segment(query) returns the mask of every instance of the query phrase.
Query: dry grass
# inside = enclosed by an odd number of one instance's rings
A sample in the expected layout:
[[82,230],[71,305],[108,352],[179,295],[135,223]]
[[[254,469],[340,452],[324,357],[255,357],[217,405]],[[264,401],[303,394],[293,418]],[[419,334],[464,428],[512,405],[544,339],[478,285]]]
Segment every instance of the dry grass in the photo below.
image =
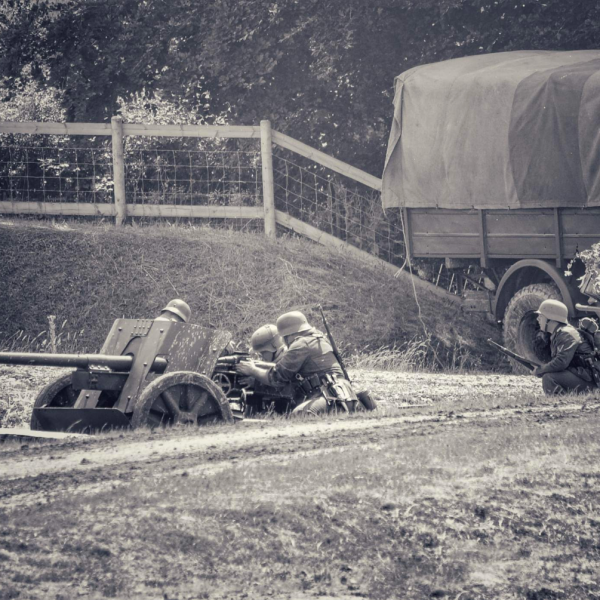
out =
[[[193,323],[230,330],[237,340],[246,340],[254,329],[292,308],[305,311],[314,325],[321,326],[316,304],[323,305],[339,345],[346,354],[368,348],[401,348],[412,340],[426,339],[411,286],[349,257],[295,237],[283,236],[272,242],[259,233],[195,226],[129,226],[119,230],[109,225],[74,222],[35,226],[31,222],[5,221],[0,225],[0,281],[0,348],[31,350],[48,335],[48,315],[55,315],[58,328],[63,322],[61,350],[98,351],[113,320],[118,317],[145,318],[154,317],[171,298],[181,296],[193,307]],[[480,359],[485,369],[506,368],[485,343],[486,337],[499,337],[499,330],[473,316],[465,316],[439,298],[419,297],[424,319],[438,362],[448,367],[457,364],[456,352]]]
[[482,365],[481,357],[458,342],[449,348],[428,336],[419,336],[399,346],[383,347],[373,350],[366,348],[352,354],[348,360],[348,367],[359,369],[391,371],[408,371],[412,372],[423,371],[432,372],[441,371],[461,373],[471,371],[480,370]]

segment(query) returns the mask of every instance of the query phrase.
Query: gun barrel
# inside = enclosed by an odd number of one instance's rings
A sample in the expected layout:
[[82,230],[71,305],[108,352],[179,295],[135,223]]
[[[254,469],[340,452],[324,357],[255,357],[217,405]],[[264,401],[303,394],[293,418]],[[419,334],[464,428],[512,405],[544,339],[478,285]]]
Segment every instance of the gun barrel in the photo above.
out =
[[351,381],[345,366],[334,339],[331,333],[328,323],[321,305],[319,304],[318,306],[327,335],[329,341],[332,348],[333,353],[339,364],[341,368],[345,378],[350,382]]
[[253,362],[255,366],[262,368],[267,369],[271,368],[275,366],[274,362],[257,361],[248,356],[226,356],[217,358],[217,365],[236,365],[242,362]]
[[[71,367],[87,369],[91,366],[101,366],[108,367],[116,371],[121,371],[126,372],[130,370],[133,363],[133,356],[119,356],[95,354],[57,354],[0,352],[0,364],[41,366],[62,367]],[[155,357],[151,371],[161,372],[165,370],[167,366],[167,360],[160,357]]]

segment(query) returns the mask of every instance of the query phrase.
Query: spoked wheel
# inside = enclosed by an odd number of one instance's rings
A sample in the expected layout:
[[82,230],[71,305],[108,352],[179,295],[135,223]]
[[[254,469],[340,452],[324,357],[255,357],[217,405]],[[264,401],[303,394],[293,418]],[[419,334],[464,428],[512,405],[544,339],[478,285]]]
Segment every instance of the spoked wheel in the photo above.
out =
[[[71,374],[66,374],[45,386],[41,391],[37,397],[34,404],[34,408],[54,407],[63,408],[70,408],[74,406],[78,396],[78,392],[73,389],[71,381]],[[44,430],[36,417],[32,414],[30,425],[31,430]]]
[[221,421],[232,423],[233,417],[228,399],[218,385],[205,376],[197,373],[180,371],[166,374],[155,379],[142,393],[136,403],[132,419],[132,427],[147,426],[154,427],[178,424],[190,424],[201,425]]

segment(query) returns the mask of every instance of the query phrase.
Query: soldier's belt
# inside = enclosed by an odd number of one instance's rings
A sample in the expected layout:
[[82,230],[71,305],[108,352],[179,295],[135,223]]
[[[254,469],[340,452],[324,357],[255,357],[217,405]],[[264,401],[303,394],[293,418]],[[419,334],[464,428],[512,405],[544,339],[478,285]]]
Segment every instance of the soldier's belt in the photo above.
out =
[[296,380],[295,387],[303,392],[304,394],[309,395],[316,390],[324,390],[324,388],[331,388],[339,378],[345,380],[342,374],[334,374],[328,373],[320,375],[314,374],[304,378],[299,372],[295,376]]
[[315,374],[311,375],[307,377],[303,377],[300,373],[295,374],[296,381],[295,386],[307,395],[311,393],[315,390],[320,388],[323,384],[319,375]]

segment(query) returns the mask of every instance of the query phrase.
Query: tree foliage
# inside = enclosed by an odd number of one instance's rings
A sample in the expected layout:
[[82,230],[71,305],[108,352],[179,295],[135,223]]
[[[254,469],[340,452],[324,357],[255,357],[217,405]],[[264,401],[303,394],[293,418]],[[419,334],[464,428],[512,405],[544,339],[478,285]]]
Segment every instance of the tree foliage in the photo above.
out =
[[0,12],[0,68],[9,94],[15,92],[25,76],[60,90],[69,120],[104,121],[117,111],[119,98],[156,94],[197,114],[200,121],[221,118],[240,124],[255,124],[262,119],[270,119],[274,127],[374,173],[380,174],[391,120],[394,77],[412,66],[466,55],[520,49],[579,49],[600,47],[600,0],[363,0],[202,0],[7,0]]

